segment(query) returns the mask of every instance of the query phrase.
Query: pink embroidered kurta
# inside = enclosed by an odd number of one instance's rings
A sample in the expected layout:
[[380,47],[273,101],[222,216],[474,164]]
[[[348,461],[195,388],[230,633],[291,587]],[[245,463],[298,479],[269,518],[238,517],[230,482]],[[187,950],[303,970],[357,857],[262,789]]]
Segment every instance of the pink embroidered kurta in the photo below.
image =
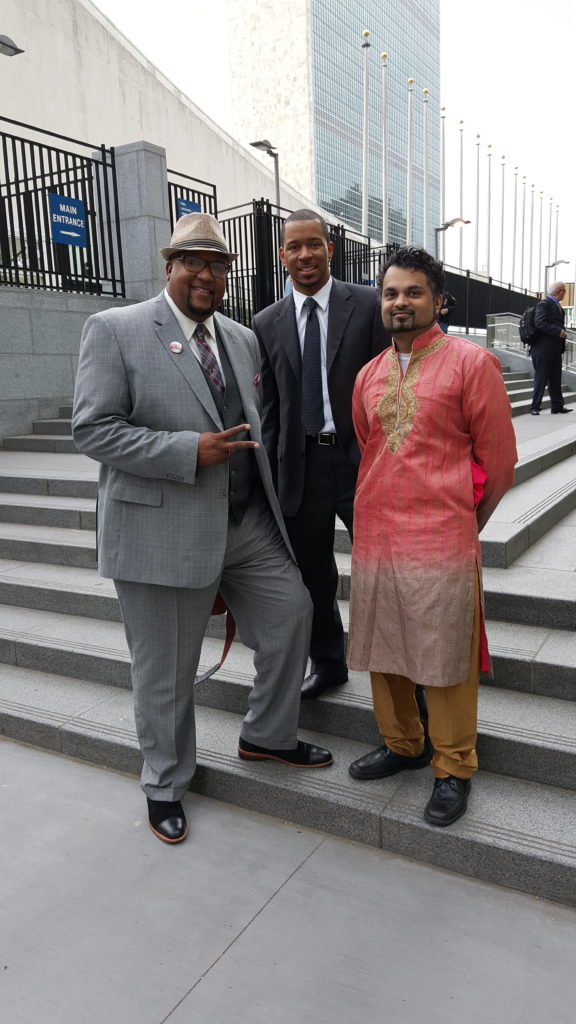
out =
[[[447,336],[436,326],[414,340],[410,362],[403,378],[395,348],[388,349],[365,366],[357,376],[353,400],[353,419],[362,454],[355,500],[348,663],[351,668],[404,675],[420,685],[449,686],[468,679],[476,584],[481,577],[478,533],[512,483],[517,455],[509,402],[496,356],[470,341]],[[487,474],[477,509],[472,471],[473,460]]]

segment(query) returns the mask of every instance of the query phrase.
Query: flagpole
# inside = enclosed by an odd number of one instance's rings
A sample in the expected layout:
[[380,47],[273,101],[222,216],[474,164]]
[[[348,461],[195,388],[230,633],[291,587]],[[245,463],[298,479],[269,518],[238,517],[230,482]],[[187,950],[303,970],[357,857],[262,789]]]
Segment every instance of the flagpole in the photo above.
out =
[[518,165],[514,169],[514,191],[513,214],[513,231],[512,254],[512,266],[511,281],[513,288],[515,285],[515,269],[516,247],[517,219],[517,197],[518,175]]
[[476,136],[476,192],[475,215],[474,257],[474,272],[478,272],[479,231],[480,209],[480,136],[478,133]]
[[[440,220],[443,225],[446,221],[445,195],[446,191],[445,184],[446,180],[445,139],[445,106],[441,107],[441,213]],[[441,232],[442,260],[445,260],[445,232]]]
[[428,138],[428,102],[429,89],[423,88],[423,136],[424,158],[424,177],[423,200],[423,248],[428,249],[428,212],[429,202],[428,195],[429,163],[429,156],[428,149],[429,145]]
[[370,47],[368,40],[369,34],[369,30],[364,30],[362,34],[364,39],[362,46],[363,52],[363,128],[362,151],[362,214],[361,233],[368,236],[368,136],[369,132],[368,109],[368,51]]
[[412,153],[413,148],[412,143],[412,110],[413,78],[408,78],[408,103],[407,126],[408,137],[407,144],[407,174],[406,197],[406,243],[410,246],[412,239]]
[[521,234],[521,248],[520,271],[520,289],[522,290],[524,286],[524,266],[525,236],[525,211],[526,189],[526,177],[524,174],[522,181],[522,211]]
[[[460,120],[460,149],[459,172],[460,181],[459,188],[459,217],[463,222],[463,186],[464,174],[463,151],[463,120]],[[459,268],[462,269],[463,261],[463,225],[461,224],[459,228]]]
[[528,275],[527,286],[529,290],[532,290],[533,278],[533,231],[534,197],[534,184],[531,184],[531,191],[530,214],[530,225],[529,236],[530,240],[529,245],[529,254]]
[[540,191],[540,202],[539,225],[539,258],[538,281],[538,291],[542,293],[542,280],[543,258],[542,246],[543,242],[543,191]]
[[502,156],[501,173],[501,199],[500,222],[500,251],[499,274],[499,279],[502,284],[503,280],[503,265],[504,243],[504,227],[505,205],[505,155]]
[[387,127],[388,117],[388,85],[387,81],[388,71],[387,61],[388,57],[387,53],[381,53],[382,67],[382,241],[385,246],[388,241],[388,144],[387,139],[388,131]]
[[487,247],[486,251],[487,255],[486,260],[486,273],[489,278],[490,274],[490,260],[491,238],[491,154],[491,144],[488,144],[487,151],[488,172],[487,173]]

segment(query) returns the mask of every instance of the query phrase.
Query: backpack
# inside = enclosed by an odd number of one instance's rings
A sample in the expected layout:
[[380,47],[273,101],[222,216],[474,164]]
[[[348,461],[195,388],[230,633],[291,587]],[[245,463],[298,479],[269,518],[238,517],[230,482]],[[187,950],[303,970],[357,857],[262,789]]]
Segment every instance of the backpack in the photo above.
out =
[[530,345],[538,338],[539,333],[535,326],[535,316],[536,306],[531,306],[526,309],[521,316],[519,323],[519,334],[523,345]]

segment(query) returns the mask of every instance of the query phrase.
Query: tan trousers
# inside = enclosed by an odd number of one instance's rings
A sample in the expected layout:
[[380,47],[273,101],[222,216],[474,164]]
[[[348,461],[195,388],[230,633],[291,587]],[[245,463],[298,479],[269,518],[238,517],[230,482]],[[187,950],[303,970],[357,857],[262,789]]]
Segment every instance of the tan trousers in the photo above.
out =
[[[478,767],[475,747],[477,734],[477,708],[479,673],[480,613],[479,589],[477,588],[469,674],[467,679],[461,683],[448,687],[431,686],[425,687],[428,710],[428,726],[430,738],[435,751],[432,762],[436,778],[451,775],[464,779],[471,777]],[[371,679],[374,711],[379,730],[387,746],[396,753],[408,756],[417,756],[423,751],[424,733],[415,697],[415,684],[405,676],[372,672]]]

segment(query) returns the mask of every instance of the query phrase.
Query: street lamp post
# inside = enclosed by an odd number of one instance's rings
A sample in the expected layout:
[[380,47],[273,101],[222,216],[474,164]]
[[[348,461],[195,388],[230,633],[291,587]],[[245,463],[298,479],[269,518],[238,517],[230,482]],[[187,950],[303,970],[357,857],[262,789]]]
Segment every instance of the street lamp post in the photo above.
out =
[[439,234],[454,226],[459,224],[463,226],[471,223],[470,221],[459,217],[450,220],[444,223],[440,226],[434,229],[435,235],[435,256],[437,260],[439,257]]
[[279,165],[279,156],[277,150],[268,139],[264,139],[250,143],[251,146],[267,153],[274,161],[275,189],[275,201],[276,205],[280,210],[280,188]]

